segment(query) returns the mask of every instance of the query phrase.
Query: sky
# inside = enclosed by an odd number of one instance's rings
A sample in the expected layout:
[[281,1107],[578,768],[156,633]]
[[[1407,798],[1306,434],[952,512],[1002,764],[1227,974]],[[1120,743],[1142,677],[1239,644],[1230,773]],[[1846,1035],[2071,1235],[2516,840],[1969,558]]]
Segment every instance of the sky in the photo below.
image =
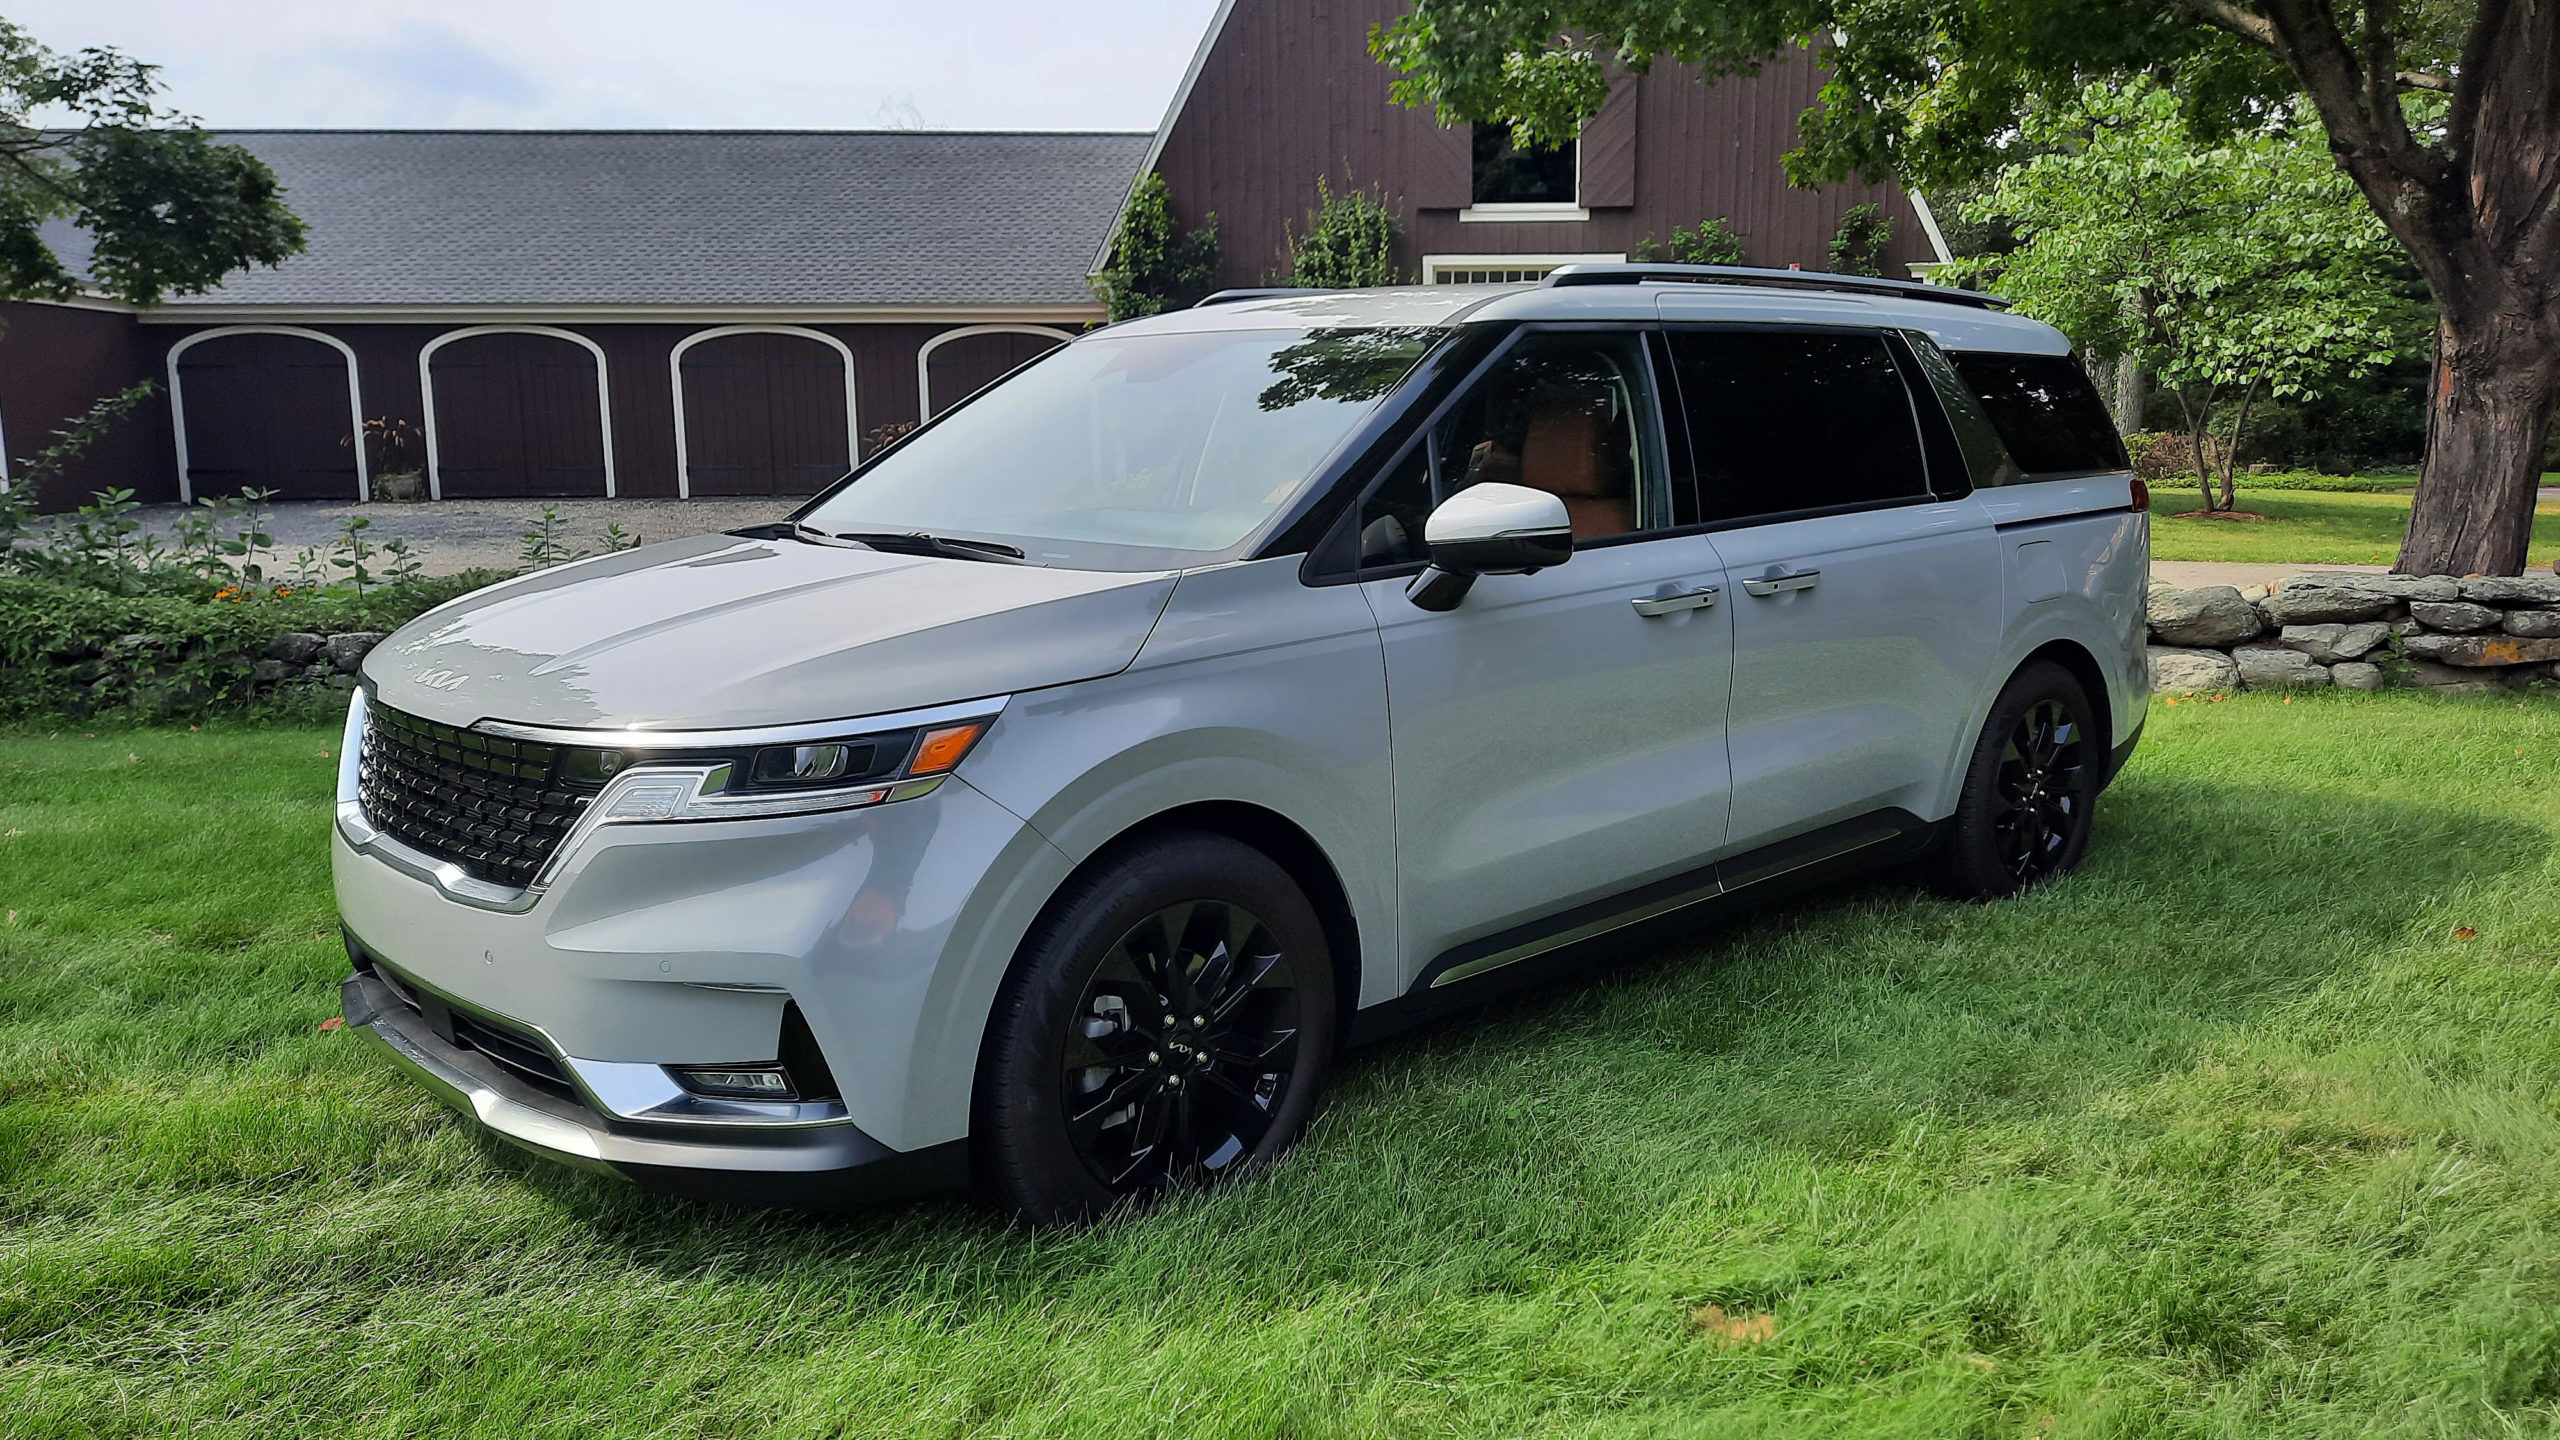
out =
[[217,129],[312,127],[1154,129],[1215,8],[1215,0],[745,0],[27,0],[4,0],[0,12],[56,51],[106,45],[162,67],[166,103]]

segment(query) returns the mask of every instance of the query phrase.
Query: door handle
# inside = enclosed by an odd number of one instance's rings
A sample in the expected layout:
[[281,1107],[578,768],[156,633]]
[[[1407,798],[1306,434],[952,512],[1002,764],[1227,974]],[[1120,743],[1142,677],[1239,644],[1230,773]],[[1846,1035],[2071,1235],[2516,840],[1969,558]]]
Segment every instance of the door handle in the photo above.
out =
[[1631,603],[1637,614],[1650,618],[1669,615],[1685,611],[1706,608],[1715,604],[1720,593],[1717,586],[1705,586],[1694,590],[1634,599]]
[[1774,573],[1764,578],[1746,579],[1743,583],[1747,593],[1756,597],[1768,597],[1791,591],[1809,590],[1817,585],[1821,572],[1817,570],[1805,570],[1789,573]]

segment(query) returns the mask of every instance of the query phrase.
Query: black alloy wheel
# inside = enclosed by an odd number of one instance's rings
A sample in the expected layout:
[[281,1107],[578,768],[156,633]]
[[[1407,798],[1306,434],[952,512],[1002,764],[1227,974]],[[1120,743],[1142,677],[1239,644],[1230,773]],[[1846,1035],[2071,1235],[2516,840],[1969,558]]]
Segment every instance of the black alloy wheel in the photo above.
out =
[[1180,901],[1145,918],[1109,949],[1071,1018],[1061,1073],[1069,1138],[1089,1174],[1115,1191],[1128,1192],[1214,1177],[1252,1157],[1272,1128],[1273,1111],[1295,1070],[1302,1019],[1293,966],[1273,932],[1251,912],[1225,901]]
[[2015,674],[1992,706],[1973,751],[1955,813],[1944,823],[1924,869],[1931,888],[1955,898],[1986,900],[2016,895],[2071,872],[2085,856],[2110,752],[2094,721],[2096,711],[2080,682],[2060,665],[2038,661]]
[[2001,865],[2022,890],[2057,875],[2083,827],[2083,814],[2092,799],[2082,782],[2087,761],[2085,727],[2060,701],[2046,698],[2029,707],[2013,725],[1998,766],[1994,795],[1998,807],[1992,819]]
[[1189,1184],[1223,1180],[1282,1153],[1310,1120],[1329,1068],[1336,1028],[1334,968],[1324,925],[1287,871],[1265,854],[1229,836],[1171,830],[1099,856],[1063,888],[1033,927],[997,995],[981,1056],[972,1127],[973,1169],[990,1198],[1034,1224],[1085,1220],[1130,1199]]

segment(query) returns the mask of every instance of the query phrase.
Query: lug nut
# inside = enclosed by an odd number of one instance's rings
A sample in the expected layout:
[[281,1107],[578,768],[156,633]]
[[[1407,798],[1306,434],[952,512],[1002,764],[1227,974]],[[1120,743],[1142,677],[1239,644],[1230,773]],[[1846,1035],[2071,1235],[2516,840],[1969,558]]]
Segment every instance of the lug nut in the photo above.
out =
[[1162,1057],[1160,1052],[1151,1051],[1148,1055],[1148,1059],[1150,1063],[1161,1063]]

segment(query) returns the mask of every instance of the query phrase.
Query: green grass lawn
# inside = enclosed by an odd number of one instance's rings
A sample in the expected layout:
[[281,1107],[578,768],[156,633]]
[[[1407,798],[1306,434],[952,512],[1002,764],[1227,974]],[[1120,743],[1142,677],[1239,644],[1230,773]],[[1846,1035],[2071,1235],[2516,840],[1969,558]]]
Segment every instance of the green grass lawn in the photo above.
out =
[[1881,886],[1776,912],[1623,973],[1356,1055],[1306,1145],[1270,1174],[1073,1234],[1025,1234],[956,1202],[829,1220],[679,1204],[529,1161],[471,1134],[329,1019],[341,971],[322,855],[333,731],[153,732],[0,739],[0,1435],[1191,1436],[2491,1435],[2553,1432],[2560,1404],[2560,707],[2539,699],[2329,696],[2159,707],[2083,874],[2032,899],[1977,909]]
[[[2391,564],[2408,524],[2409,492],[2359,493],[2251,490],[2242,482],[2237,508],[2269,517],[2263,520],[2180,519],[2178,513],[2197,509],[2203,503],[2197,490],[2164,483],[2153,490],[2153,544],[2155,559],[2286,564]],[[2560,554],[2560,501],[2538,504],[2527,568],[2546,569]]]

